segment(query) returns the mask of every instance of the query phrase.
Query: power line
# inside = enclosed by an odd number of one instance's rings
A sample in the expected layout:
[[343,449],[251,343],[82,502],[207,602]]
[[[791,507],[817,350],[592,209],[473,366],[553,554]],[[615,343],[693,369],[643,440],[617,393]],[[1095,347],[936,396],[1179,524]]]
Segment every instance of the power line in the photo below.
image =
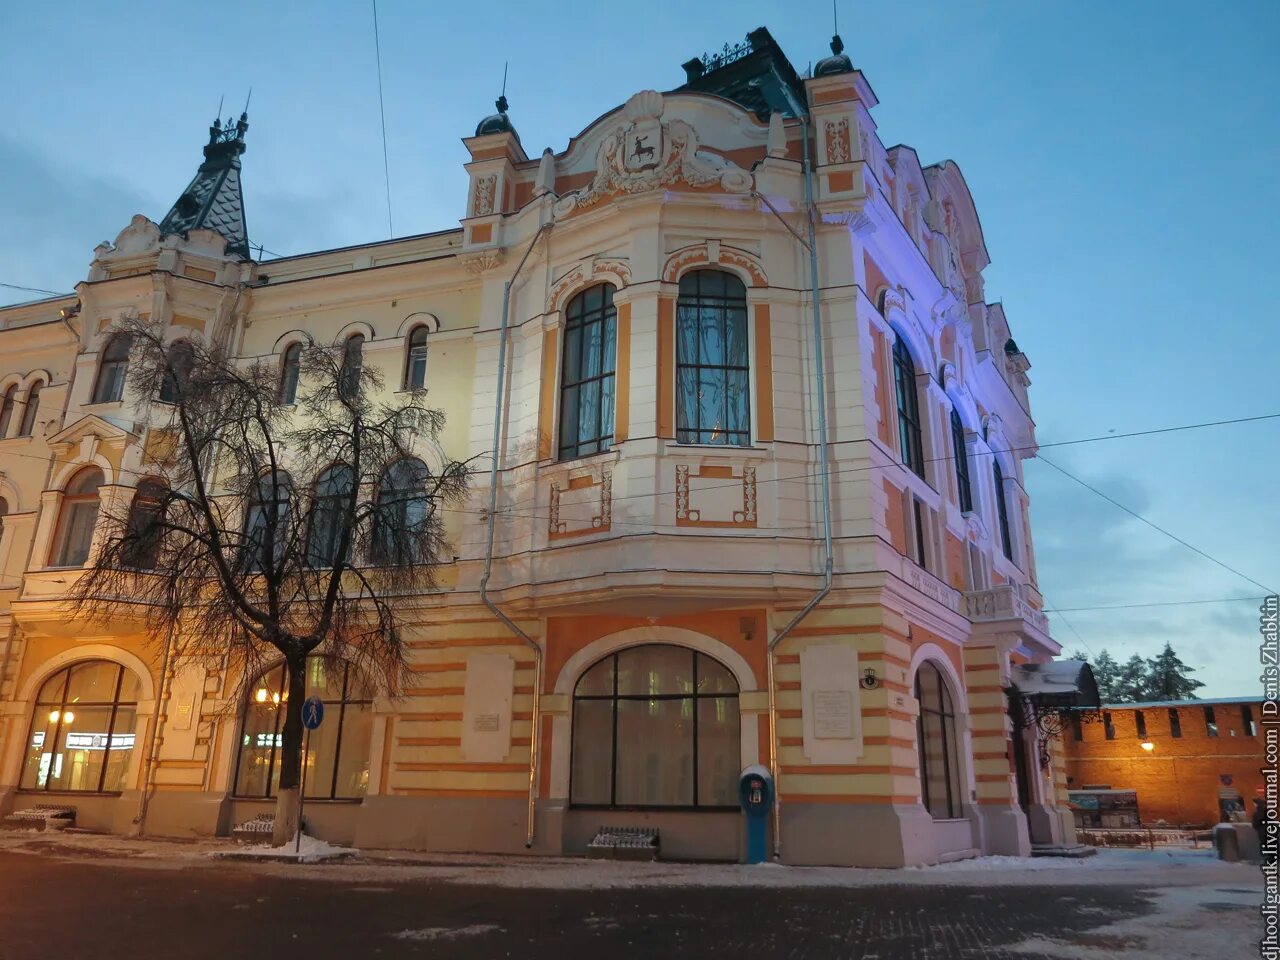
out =
[[[1034,452],[1038,457],[1038,451],[1046,448],[1068,446],[1111,440],[1155,435],[1214,427],[1280,419],[1280,413],[1180,425],[1169,427],[1109,434],[1045,443],[1009,447],[998,452]],[[872,464],[827,471],[829,476],[867,472],[874,470],[891,469],[902,466],[898,461],[885,464]],[[820,478],[821,472],[811,472],[756,480],[758,485]],[[649,493],[626,495],[613,498],[613,502],[674,495],[674,489]],[[731,483],[711,484],[699,488],[699,492],[740,487],[740,480]],[[939,457],[925,458],[921,463],[948,462],[954,460],[950,454]],[[512,505],[513,507],[533,503],[526,499]],[[997,451],[992,450],[979,455],[992,457]]]
[[1264,596],[1255,596],[1253,597],[1232,597],[1176,601],[1152,602],[1054,609],[1045,608],[1045,613],[1055,613],[1060,615],[1064,612],[1086,612],[1178,606],[1212,604],[1238,602],[1259,602],[1268,598]]
[[0,282],[0,287],[21,291],[59,296],[70,295],[67,291],[56,291],[13,284]]
[[380,44],[376,0],[371,0],[372,6],[378,90],[382,135],[382,143],[384,162],[384,175],[386,194],[389,233],[389,237],[394,237],[389,175],[389,169],[385,115],[380,52]]
[[1108,495],[1049,460],[1042,455],[1036,457],[1053,469],[1094,493],[1114,506],[1213,563],[1271,594],[1275,594],[1277,591],[1221,561],[1185,540],[1146,518]]

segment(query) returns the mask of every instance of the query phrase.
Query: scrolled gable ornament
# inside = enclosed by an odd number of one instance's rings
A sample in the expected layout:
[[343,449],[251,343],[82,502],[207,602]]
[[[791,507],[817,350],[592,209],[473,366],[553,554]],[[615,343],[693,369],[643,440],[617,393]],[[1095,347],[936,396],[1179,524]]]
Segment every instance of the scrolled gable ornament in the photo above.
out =
[[588,208],[615,193],[632,194],[646,192],[680,180],[698,188],[716,185],[730,193],[749,193],[754,185],[752,174],[722,157],[699,149],[697,131],[683,119],[662,120],[664,101],[662,94],[652,91],[643,91],[631,97],[623,107],[623,117],[627,122],[616,127],[603,138],[597,151],[595,176],[590,185],[557,201],[554,210],[557,217]]

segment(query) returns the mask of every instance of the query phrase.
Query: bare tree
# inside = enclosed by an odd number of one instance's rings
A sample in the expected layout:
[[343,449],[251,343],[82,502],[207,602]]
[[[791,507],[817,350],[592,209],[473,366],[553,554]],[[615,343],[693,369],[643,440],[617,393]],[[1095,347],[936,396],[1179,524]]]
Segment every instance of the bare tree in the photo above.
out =
[[243,690],[271,663],[283,659],[287,677],[274,843],[286,843],[296,832],[307,658],[322,655],[345,662],[391,691],[398,690],[405,660],[400,611],[434,585],[435,569],[449,554],[442,513],[466,496],[468,465],[446,458],[436,441],[445,417],[425,405],[422,391],[386,395],[379,374],[364,365],[357,345],[304,346],[295,372],[265,362],[239,363],[220,346],[193,341],[167,343],[163,325],[132,318],[118,330],[132,339],[128,383],[151,427],[132,506],[103,509],[97,550],[70,597],[76,610],[97,621],[141,615],[154,637],[176,629],[239,668]]

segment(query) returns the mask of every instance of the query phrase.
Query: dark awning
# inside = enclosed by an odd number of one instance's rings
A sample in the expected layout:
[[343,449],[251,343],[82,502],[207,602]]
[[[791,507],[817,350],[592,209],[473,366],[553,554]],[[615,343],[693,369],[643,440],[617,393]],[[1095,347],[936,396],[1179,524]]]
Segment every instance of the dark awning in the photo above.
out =
[[1060,709],[1096,709],[1100,707],[1100,696],[1092,670],[1087,662],[1079,660],[1060,660],[1051,662],[1015,665],[1011,672],[1012,683],[1019,696],[1037,706]]

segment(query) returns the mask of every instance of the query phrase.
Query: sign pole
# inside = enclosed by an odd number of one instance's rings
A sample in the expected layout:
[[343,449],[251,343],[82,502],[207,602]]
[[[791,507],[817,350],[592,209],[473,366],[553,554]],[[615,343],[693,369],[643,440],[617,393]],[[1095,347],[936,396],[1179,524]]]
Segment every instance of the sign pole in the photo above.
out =
[[309,748],[310,728],[307,728],[304,737],[304,747],[302,759],[302,766],[298,805],[298,821],[295,836],[295,857],[300,853],[300,844],[302,829],[302,818],[304,807],[306,775],[307,769],[307,758],[309,754]]

